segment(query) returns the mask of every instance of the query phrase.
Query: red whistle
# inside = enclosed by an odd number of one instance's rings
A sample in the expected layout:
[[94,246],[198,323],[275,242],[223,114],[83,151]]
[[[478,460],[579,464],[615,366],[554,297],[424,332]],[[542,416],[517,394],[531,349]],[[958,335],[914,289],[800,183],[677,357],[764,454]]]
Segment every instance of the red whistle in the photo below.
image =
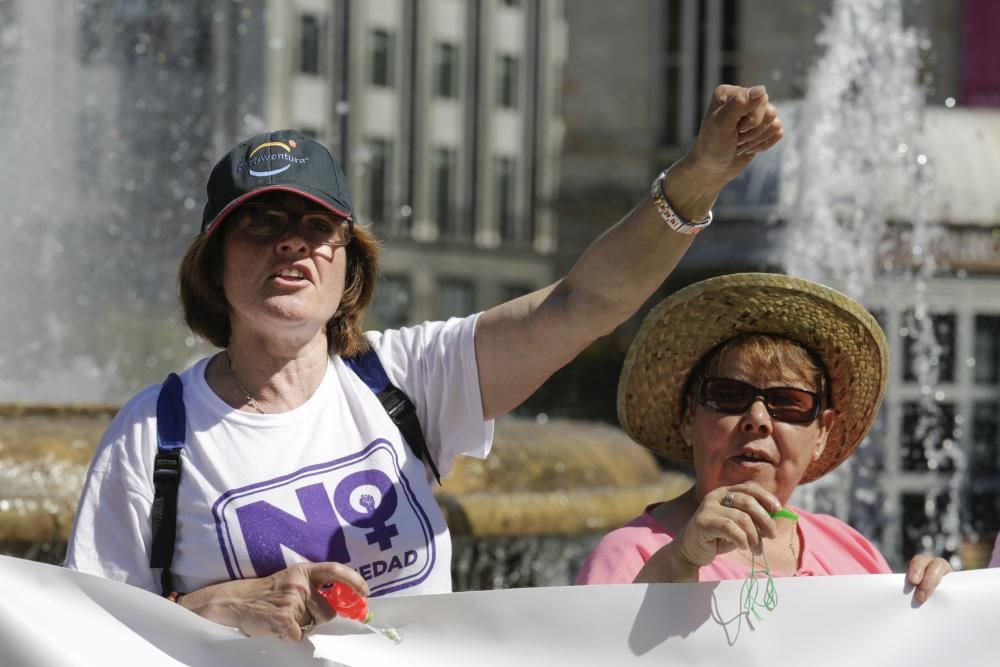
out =
[[359,622],[371,631],[379,634],[397,644],[403,640],[399,631],[394,628],[372,622],[375,617],[368,607],[366,599],[357,593],[347,585],[338,581],[332,581],[323,584],[317,589],[319,593],[339,616]]
[[366,600],[346,584],[338,581],[322,584],[317,591],[338,614],[347,618],[366,623],[370,614]]

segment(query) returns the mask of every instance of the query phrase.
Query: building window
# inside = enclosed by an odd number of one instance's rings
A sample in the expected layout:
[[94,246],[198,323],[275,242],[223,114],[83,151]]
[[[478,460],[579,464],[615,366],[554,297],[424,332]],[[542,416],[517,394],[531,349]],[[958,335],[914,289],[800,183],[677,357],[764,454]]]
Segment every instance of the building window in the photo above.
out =
[[[912,556],[919,553],[938,552],[933,542],[933,536],[941,532],[940,517],[946,516],[950,501],[947,493],[906,493],[901,496],[901,524],[903,528],[902,543],[902,551],[904,562],[908,562]],[[955,552],[946,552],[937,554],[947,559]]]
[[386,30],[374,30],[372,34],[372,57],[371,82],[374,86],[387,87],[393,87],[393,35]]
[[[719,28],[720,34],[719,73],[718,82],[728,84],[734,84],[738,82],[739,76],[739,44],[740,29],[739,0],[722,0],[721,7],[721,16]],[[706,100],[702,100],[703,105]]]
[[434,88],[435,93],[439,98],[458,98],[458,48],[455,44],[440,43],[435,46],[435,56],[434,69],[435,73]]
[[100,191],[102,179],[106,178],[105,167],[108,161],[94,159],[92,143],[96,137],[101,137],[103,133],[101,115],[96,106],[86,105],[81,105],[77,112],[77,130],[74,138],[77,149],[74,153],[78,167],[73,171],[81,192],[89,195]]
[[[81,4],[78,10],[79,14],[77,47],[80,63],[86,65],[93,65],[107,55],[104,37],[111,28],[108,6],[104,3],[90,3]],[[0,7],[0,20],[4,26],[14,25],[13,7],[3,8],[4,3]]]
[[664,0],[660,6],[659,30],[661,34],[660,67],[662,117],[661,140],[664,145],[675,146],[685,143],[697,133],[705,106],[714,87],[720,83],[735,83],[739,81],[741,14],[740,0],[719,0],[715,2],[704,2],[688,0]]
[[662,76],[664,85],[663,96],[664,111],[663,142],[668,145],[678,145],[681,141],[681,105],[683,97],[681,85],[681,70],[683,65],[682,26],[682,0],[667,0],[664,7],[663,72]]
[[975,490],[970,493],[967,503],[967,514],[971,533],[978,538],[978,543],[984,546],[977,562],[971,562],[963,556],[963,569],[981,568],[987,566],[995,537],[1000,529],[1000,495],[993,490]]
[[382,139],[373,139],[368,142],[369,159],[368,164],[368,213],[373,223],[384,223],[389,222],[388,217],[390,189],[390,179],[392,164],[392,143]]
[[553,115],[559,117],[563,115],[563,104],[565,93],[565,65],[561,63],[553,66],[553,80],[555,83],[555,91],[552,97],[553,101],[552,110]]
[[502,241],[516,241],[514,218],[516,160],[509,157],[496,158],[495,168],[496,172],[496,183],[495,192],[497,227]]
[[998,17],[996,0],[966,0],[961,6],[962,23],[960,44],[962,65],[960,69],[961,101],[964,106],[1000,108],[1000,68],[996,67],[997,61],[996,33]]
[[502,108],[516,109],[518,105],[518,58],[508,55],[501,55],[498,60],[498,78],[497,101],[498,106]]
[[938,382],[949,383],[954,381],[955,357],[955,315],[950,313],[929,314],[934,340],[929,340],[912,310],[904,314],[903,320],[906,324],[903,331],[904,339],[904,380],[911,382],[918,381],[919,371],[926,367],[933,372],[936,368]]
[[463,317],[474,311],[474,287],[470,282],[458,279],[445,278],[439,281],[435,296],[435,318],[440,319],[446,319],[452,317]]
[[998,405],[996,400],[989,401],[978,401],[973,404],[972,415],[972,431],[971,458],[969,469],[980,475],[984,474],[991,475],[1000,474],[1000,418],[998,418]]
[[384,275],[377,285],[372,306],[372,311],[382,328],[398,328],[410,323],[410,311],[412,300],[412,290],[410,278],[405,275]]
[[[196,0],[175,0],[174,2],[118,3],[101,2],[106,6],[106,20],[96,23],[106,30],[101,39],[107,40],[107,50],[97,55],[119,54],[125,64],[155,63],[160,67],[183,71],[187,77],[192,71],[208,69],[211,59],[211,37],[212,15],[209,9],[210,4]],[[142,10],[136,11],[136,6],[141,6]]]
[[456,165],[457,161],[456,151],[451,149],[436,149],[434,153],[434,216],[437,222],[440,235],[445,238],[453,238],[457,236],[455,202],[455,186],[457,175]]
[[992,315],[976,315],[975,320],[974,343],[974,383],[979,384],[989,384],[994,385],[1000,383],[1000,316]]
[[309,14],[303,14],[300,19],[300,39],[299,72],[308,75],[318,75],[320,71],[321,25],[319,17]]
[[956,423],[955,418],[955,405],[948,403],[935,404],[931,409],[918,402],[904,402],[903,408],[900,450],[902,470],[913,472],[943,472],[948,473],[954,471],[954,460],[947,448],[946,441],[954,444]]

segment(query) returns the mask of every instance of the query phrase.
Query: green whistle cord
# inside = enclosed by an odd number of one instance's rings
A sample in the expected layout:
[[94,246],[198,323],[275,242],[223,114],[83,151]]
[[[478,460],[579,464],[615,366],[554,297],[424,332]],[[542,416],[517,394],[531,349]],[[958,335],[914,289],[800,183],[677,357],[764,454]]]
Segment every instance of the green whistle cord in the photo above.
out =
[[[751,614],[760,622],[763,618],[757,609],[762,608],[772,612],[778,604],[777,591],[767,563],[766,553],[762,555],[764,568],[758,570],[756,557],[751,553],[751,570],[741,589],[740,600],[740,607],[743,613]],[[782,507],[778,511],[770,513],[771,518],[783,518],[797,521],[799,517],[793,512]],[[789,547],[792,551],[793,558],[797,556],[790,540]],[[766,580],[763,587],[763,600],[759,599],[761,594],[760,586]],[[796,530],[793,524],[793,535]]]
[[[751,570],[741,589],[740,600],[740,607],[743,612],[751,614],[759,621],[764,621],[758,609],[762,608],[772,612],[778,604],[777,591],[767,563],[766,554],[763,555],[763,569],[758,569],[756,559],[751,552]],[[761,594],[761,584],[765,579],[757,575],[765,575],[766,579],[763,588],[763,599],[758,599]]]

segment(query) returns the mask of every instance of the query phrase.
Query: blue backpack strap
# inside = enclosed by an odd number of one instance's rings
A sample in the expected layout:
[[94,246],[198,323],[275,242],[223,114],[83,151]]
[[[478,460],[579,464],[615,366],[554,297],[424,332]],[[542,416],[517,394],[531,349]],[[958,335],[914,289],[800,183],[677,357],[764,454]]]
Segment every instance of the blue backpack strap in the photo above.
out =
[[167,596],[174,590],[171,568],[176,536],[177,499],[181,470],[181,452],[185,443],[186,423],[182,380],[172,372],[163,383],[157,399],[157,453],[154,460],[153,482],[154,486],[154,497],[151,510],[151,522],[152,538],[150,564],[151,568],[162,568],[161,579],[162,595]]
[[413,451],[431,470],[437,482],[441,484],[440,474],[429,452],[417,415],[415,406],[406,394],[391,383],[377,354],[372,348],[356,357],[344,357],[343,360],[376,395],[385,410],[399,429],[407,443]]

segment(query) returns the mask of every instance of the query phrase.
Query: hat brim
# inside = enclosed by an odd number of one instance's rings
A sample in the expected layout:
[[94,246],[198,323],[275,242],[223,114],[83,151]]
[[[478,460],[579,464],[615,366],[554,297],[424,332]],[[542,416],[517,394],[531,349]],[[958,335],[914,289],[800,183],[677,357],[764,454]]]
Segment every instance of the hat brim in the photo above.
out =
[[347,220],[353,225],[353,219],[350,212],[332,201],[328,196],[301,185],[277,184],[260,186],[231,201],[223,210],[219,212],[205,228],[203,233],[209,234],[238,207],[245,202],[268,192],[281,191],[299,195],[316,203]]
[[626,356],[618,387],[617,407],[620,425],[634,440],[671,461],[692,465],[692,452],[680,434],[683,397],[693,369],[706,354],[728,340],[744,334],[771,334],[795,340],[813,352],[824,364],[830,385],[831,405],[838,413],[821,456],[808,467],[800,483],[812,482],[841,464],[859,445],[872,426],[884,396],[888,373],[888,347],[883,331],[871,314],[855,301],[833,289],[810,281],[778,274],[746,273],[715,277],[681,289],[656,306],[645,319]]

